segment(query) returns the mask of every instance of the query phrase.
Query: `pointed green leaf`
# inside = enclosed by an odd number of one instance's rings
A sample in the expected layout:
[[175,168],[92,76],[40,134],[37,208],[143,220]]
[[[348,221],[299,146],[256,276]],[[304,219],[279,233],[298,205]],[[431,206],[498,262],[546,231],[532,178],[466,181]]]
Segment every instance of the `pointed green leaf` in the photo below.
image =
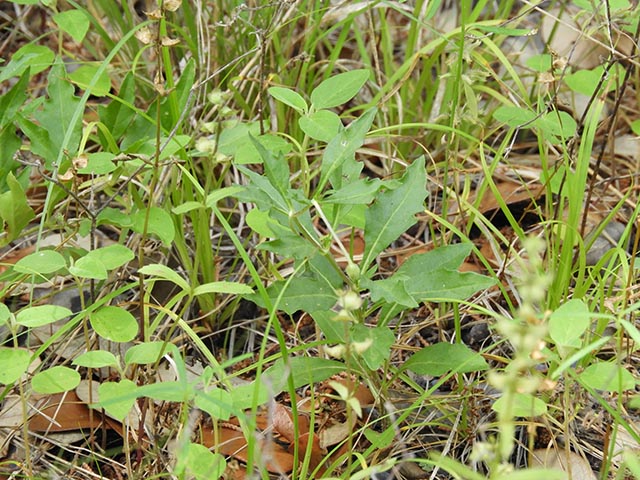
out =
[[300,113],[304,113],[307,111],[308,107],[304,98],[294,91],[288,88],[278,87],[271,87],[268,89],[268,93],[277,100],[295,109]]
[[441,342],[430,346],[425,347],[413,355],[405,362],[404,367],[413,372],[421,375],[440,376],[448,372],[465,373],[485,370],[488,369],[488,364],[481,355],[462,344],[450,344],[445,342]]
[[163,341],[155,341],[151,342],[147,342],[133,346],[127,350],[124,359],[126,365],[137,364],[150,364],[155,363],[161,358],[159,357],[168,351],[167,343]]
[[557,309],[550,315],[549,322],[549,333],[553,341],[559,346],[578,348],[582,345],[580,338],[589,326],[591,319],[591,314],[586,304],[581,299],[571,299]]
[[87,14],[80,10],[75,9],[60,12],[53,15],[53,20],[63,31],[71,36],[75,42],[80,43],[82,42],[89,28],[90,21]]
[[365,233],[365,249],[362,264],[366,270],[380,253],[409,228],[416,223],[415,214],[424,210],[424,200],[427,196],[426,185],[426,174],[424,157],[418,157],[407,169],[400,181],[400,185],[396,189],[380,193],[374,203],[365,213],[366,228]]
[[30,274],[39,274],[44,275],[53,273],[67,266],[64,257],[59,253],[53,250],[43,250],[41,251],[32,253],[21,259],[15,264],[14,269],[16,272]]
[[151,265],[146,265],[139,269],[139,272],[150,277],[155,277],[172,282],[181,288],[185,292],[189,292],[191,289],[186,280],[175,271],[165,265],[159,264],[149,264]]
[[125,419],[134,405],[137,398],[136,391],[138,387],[130,380],[124,379],[119,382],[106,382],[101,384],[98,389],[99,405],[112,417],[120,421]]
[[4,245],[19,237],[22,231],[35,216],[34,212],[28,203],[25,193],[17,179],[14,177],[13,173],[9,173],[5,180],[10,190],[0,194],[0,220],[3,225],[4,234],[0,236],[0,245]]
[[353,98],[360,90],[364,85],[370,76],[370,70],[361,69],[359,70],[354,70],[336,75],[325,80],[318,85],[312,92],[310,97],[313,107],[317,110],[331,108],[344,104]]

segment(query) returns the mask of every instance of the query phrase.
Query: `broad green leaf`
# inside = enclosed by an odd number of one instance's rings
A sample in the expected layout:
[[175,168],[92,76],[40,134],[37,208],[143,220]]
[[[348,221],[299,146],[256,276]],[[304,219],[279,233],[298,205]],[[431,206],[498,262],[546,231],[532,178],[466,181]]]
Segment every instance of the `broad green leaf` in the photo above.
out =
[[[162,242],[165,246],[169,246],[173,242],[175,235],[175,229],[172,217],[167,211],[159,207],[151,206],[149,209],[149,215],[147,227],[147,232],[156,235]],[[140,210],[132,215],[133,225],[133,229],[138,233],[144,233],[145,218],[147,214],[146,210]]]
[[252,136],[248,137],[258,152],[263,161],[265,174],[273,187],[283,194],[288,190],[290,185],[289,178],[290,174],[288,161],[280,154],[275,156],[269,151],[259,142]]
[[317,311],[309,312],[311,316],[318,326],[324,335],[325,338],[328,343],[344,343],[347,339],[349,325],[344,322],[335,320],[336,312],[329,310],[321,310]]
[[[72,125],[72,121],[75,111],[79,107],[80,99],[74,95],[74,88],[66,79],[66,72],[62,61],[59,57],[52,67],[47,79],[47,90],[48,96],[44,103],[43,108],[34,115],[42,128],[48,132],[52,147],[57,154],[63,147],[71,157],[76,154],[81,134],[81,117]],[[56,158],[45,158],[47,168],[51,169]],[[68,129],[72,131],[68,145],[63,143]]]
[[394,426],[390,426],[381,432],[377,432],[371,428],[365,428],[364,434],[367,439],[372,445],[372,447],[378,450],[385,449],[390,446],[394,442],[396,434]]
[[337,190],[330,192],[322,202],[324,204],[342,204],[347,205],[364,204],[368,204],[372,202],[378,192],[383,186],[382,181],[377,178],[371,179],[367,178],[363,178],[347,184]]
[[591,314],[586,304],[581,299],[572,299],[562,305],[551,314],[549,320],[549,333],[553,341],[559,346],[578,348],[582,345],[580,338],[589,326],[591,318]]
[[138,332],[138,323],[131,313],[119,307],[113,306],[105,306],[90,314],[90,321],[93,328],[102,338],[115,342],[128,342],[134,339]]
[[374,204],[366,210],[365,215],[366,228],[365,233],[365,249],[362,263],[364,270],[368,268],[379,254],[416,222],[415,214],[424,210],[424,200],[427,196],[426,185],[426,174],[424,157],[418,157],[406,170],[397,188],[379,194]]
[[73,390],[79,385],[81,378],[78,372],[70,368],[63,366],[56,366],[37,373],[31,380],[32,387],[35,392],[43,394],[53,394]]
[[45,275],[53,273],[67,266],[64,257],[59,253],[53,250],[40,250],[42,251],[32,253],[21,259],[14,265],[14,270],[20,273]]
[[[224,456],[218,453],[214,453],[202,444],[189,442],[179,454],[176,469],[177,478],[192,478],[196,480],[205,480],[222,478],[227,466]],[[185,471],[188,475],[184,475]]]
[[[262,146],[274,156],[285,155],[292,151],[293,146],[285,139],[280,136],[272,134],[256,135],[253,136]],[[234,163],[238,165],[257,163],[262,163],[262,159],[258,151],[247,135],[237,147],[234,154]]]
[[358,175],[362,168],[362,164],[355,161],[355,152],[363,145],[365,137],[371,126],[377,112],[377,108],[372,108],[363,114],[346,128],[342,130],[328,143],[323,154],[322,160],[320,181],[318,191],[321,192],[326,184],[330,181],[334,189],[339,189],[351,181],[355,181],[358,178],[345,178],[345,169],[354,169],[354,173]]
[[530,418],[544,415],[547,411],[547,406],[544,401],[530,394],[519,393],[515,393],[513,397],[513,403],[510,405],[506,405],[506,397],[501,397],[495,401],[491,408],[498,413],[502,413],[508,411],[514,417]]
[[[78,68],[69,74],[69,77],[72,82],[82,89],[87,89],[100,67],[99,65],[83,65]],[[106,96],[111,91],[111,79],[107,71],[103,70],[95,83],[91,88],[91,94],[98,97]]]
[[577,128],[577,124],[571,115],[563,111],[552,111],[543,114],[533,122],[533,125],[546,134],[563,139],[567,139],[572,137],[575,135]]
[[267,383],[276,395],[288,388],[288,380],[291,375],[295,389],[299,388],[306,385],[310,385],[324,380],[345,370],[345,365],[341,362],[321,358],[300,356],[301,357],[289,357],[287,365],[281,360],[276,361],[274,365],[263,372],[261,380],[263,383]]
[[8,323],[8,322],[11,317],[11,312],[8,307],[4,303],[0,303],[0,325],[4,325]]
[[493,113],[493,117],[498,121],[514,128],[525,126],[529,126],[536,118],[536,113],[525,108],[512,106],[501,106]]
[[[19,163],[14,160],[14,156],[22,144],[21,139],[17,136],[14,124],[10,123],[4,127],[0,127],[0,158],[8,159],[4,162],[0,163],[0,192],[6,192],[9,188],[7,182],[8,177],[18,168]],[[0,241],[0,246],[9,242],[4,236]],[[0,222],[2,221],[2,217],[6,213],[0,213]],[[1,199],[0,205],[6,205]]]
[[106,382],[101,384],[98,389],[99,405],[112,417],[120,421],[125,419],[136,402],[137,397],[136,392],[138,388],[135,383],[128,379],[124,379],[119,382]]
[[[274,305],[283,288],[282,297],[277,305],[278,309],[290,314],[300,311],[310,312],[325,309],[329,309],[334,306],[337,300],[336,294],[328,283],[313,276],[301,276],[288,284],[285,289],[286,281],[278,281],[269,286],[267,291],[271,300]],[[256,293],[250,298],[261,306],[262,302]]]
[[133,251],[124,245],[115,244],[96,249],[89,252],[86,256],[94,258],[101,262],[107,270],[114,270],[124,265],[135,258]]
[[300,113],[305,113],[308,109],[306,102],[303,97],[296,92],[288,88],[278,87],[271,87],[268,89],[268,93],[277,100],[295,109]]
[[331,111],[327,110],[320,110],[307,115],[300,117],[298,121],[301,130],[311,138],[329,143],[339,132],[342,127],[342,123],[339,116]]
[[222,293],[242,295],[252,294],[254,290],[247,285],[236,282],[220,281],[212,282],[205,284],[199,285],[193,289],[192,294],[195,296],[212,293]]
[[184,214],[190,212],[194,210],[205,208],[205,206],[202,202],[194,201],[187,201],[175,207],[171,210],[173,214],[178,215]]
[[488,369],[488,365],[482,356],[462,344],[452,344],[444,342],[425,347],[413,355],[405,362],[404,367],[413,372],[421,375],[440,376],[448,372],[463,373],[480,371]]
[[71,274],[77,277],[99,280],[105,280],[107,277],[107,270],[102,262],[100,262],[97,258],[87,255],[80,258],[72,265],[68,269]]
[[91,368],[100,368],[104,367],[117,366],[119,363],[116,357],[111,352],[102,350],[98,350],[96,351],[89,351],[77,357],[72,363],[73,365]]
[[133,223],[131,216],[126,214],[120,210],[108,207],[101,211],[97,218],[97,224],[102,225],[106,224],[120,227],[125,228],[131,227]]
[[633,375],[622,366],[612,362],[598,362],[590,365],[582,372],[578,376],[579,380],[590,388],[601,391],[622,393],[622,392],[635,389],[637,383]]
[[206,391],[196,390],[195,405],[200,409],[208,413],[213,419],[227,421],[233,413],[233,401],[230,393],[220,388],[212,388]]
[[362,286],[370,290],[372,300],[376,302],[383,300],[390,304],[398,304],[407,308],[417,308],[419,305],[418,301],[408,292],[408,287],[407,283],[411,283],[411,279],[398,273],[396,273],[389,278],[383,280],[373,281],[367,281],[367,279],[363,279]]
[[22,231],[35,216],[34,212],[29,205],[24,191],[18,180],[14,177],[13,173],[9,173],[5,180],[10,190],[0,194],[0,224],[3,224],[3,235],[0,236],[0,245],[5,245],[19,237]]
[[[239,123],[233,126],[225,128],[220,133],[218,140],[218,150],[225,155],[234,156],[236,155],[237,150],[247,143],[251,143],[249,140],[249,133],[255,137],[260,136],[260,126],[258,122],[254,122],[252,123]],[[256,158],[252,163],[261,163],[261,158]],[[260,157],[254,147],[253,151],[256,157]]]
[[31,359],[31,354],[27,349],[0,347],[0,364],[3,368],[0,368],[0,383],[5,385],[10,384],[18,380],[28,369]]
[[88,154],[87,159],[87,164],[85,167],[78,169],[78,174],[83,174],[104,175],[113,172],[117,167],[113,162],[115,155],[109,152],[97,152]]
[[310,97],[313,107],[317,110],[331,108],[344,104],[353,98],[360,90],[364,85],[370,76],[370,70],[361,69],[359,70],[354,70],[336,75],[325,80],[318,85],[312,92]]
[[155,400],[162,401],[178,402],[179,403],[189,400],[193,393],[193,389],[186,384],[180,381],[162,381],[156,383],[146,384],[138,387],[137,394],[139,397],[144,396]]
[[29,43],[16,51],[11,57],[11,61],[0,70],[0,83],[5,81],[15,76],[21,76],[29,68],[31,77],[49,68],[55,59],[55,55],[53,51],[47,47],[42,45],[37,45],[33,43]]
[[26,70],[21,76],[18,82],[14,85],[5,93],[0,98],[0,128],[10,125],[13,121],[17,112],[22,106],[27,99],[26,90],[29,80],[29,74]]
[[422,254],[413,254],[390,278],[372,282],[371,288],[372,298],[375,302],[382,298],[391,303],[397,303],[410,307],[414,307],[404,295],[405,291],[415,302],[453,300],[465,300],[478,291],[491,287],[496,283],[494,279],[471,272],[461,272],[457,270],[471,251],[472,245],[467,243],[443,246]]
[[71,36],[76,43],[81,43],[83,40],[89,28],[90,21],[87,14],[80,10],[68,10],[57,13],[52,16],[53,20],[63,31]]
[[137,364],[150,364],[155,363],[160,359],[162,355],[168,351],[167,346],[167,342],[159,341],[153,341],[151,342],[146,342],[133,346],[126,351],[124,359],[126,365]]
[[186,280],[175,271],[165,265],[159,264],[152,264],[144,266],[138,270],[141,273],[148,276],[158,278],[169,281],[177,285],[185,292],[189,292],[191,289]]
[[[109,104],[105,106],[98,106],[98,112],[100,121],[109,128],[111,135],[115,140],[119,140],[125,133],[130,126],[136,114],[134,105],[135,101],[135,79],[133,73],[129,72],[124,78],[117,97],[111,100]],[[104,135],[100,134],[100,128],[98,131],[103,146],[107,145]]]
[[[376,370],[382,366],[384,362],[389,360],[391,353],[391,348],[395,340],[393,332],[387,327],[382,326],[376,327],[368,327],[362,324],[354,324],[351,329],[351,334],[352,348],[363,358],[368,367],[372,370]],[[357,352],[358,344],[363,345],[367,343],[371,344],[362,352]]]
[[532,56],[525,61],[525,63],[528,67],[537,72],[545,72],[551,70],[552,64],[552,56],[549,54],[538,54]]
[[16,314],[16,322],[21,325],[30,328],[47,325],[63,319],[73,314],[70,310],[64,307],[55,305],[40,305],[42,306],[25,307]]

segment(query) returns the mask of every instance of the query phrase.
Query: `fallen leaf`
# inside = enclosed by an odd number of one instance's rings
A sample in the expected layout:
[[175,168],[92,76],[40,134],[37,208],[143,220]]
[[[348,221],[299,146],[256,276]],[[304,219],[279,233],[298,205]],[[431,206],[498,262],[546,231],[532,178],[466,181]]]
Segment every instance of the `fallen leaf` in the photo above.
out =
[[573,452],[549,448],[547,449],[537,449],[531,452],[529,464],[529,468],[549,468],[561,470],[569,473],[568,480],[596,480],[596,476],[587,461],[582,457]]

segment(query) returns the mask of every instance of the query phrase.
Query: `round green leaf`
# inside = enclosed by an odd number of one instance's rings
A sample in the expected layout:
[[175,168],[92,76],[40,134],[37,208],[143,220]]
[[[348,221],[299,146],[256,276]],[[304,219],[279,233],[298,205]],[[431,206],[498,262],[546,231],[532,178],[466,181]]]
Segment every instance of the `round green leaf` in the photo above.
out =
[[101,262],[107,270],[113,270],[123,265],[132,260],[135,256],[131,249],[119,244],[116,244],[90,251],[87,255],[92,258],[95,258]]
[[98,389],[99,403],[101,407],[105,410],[108,415],[117,420],[121,421],[126,417],[133,406],[137,397],[136,393],[137,387],[132,380],[124,379],[119,382],[106,382],[100,385]]
[[580,338],[589,326],[591,315],[587,306],[581,299],[572,299],[562,305],[550,315],[549,324],[549,333],[556,345],[577,348],[581,346]]
[[417,352],[406,361],[405,367],[415,373],[423,375],[439,376],[451,371],[451,372],[464,373],[485,370],[488,368],[488,364],[480,354],[461,344],[450,344],[445,342],[441,342],[426,347]]
[[23,309],[16,314],[16,322],[19,324],[29,328],[47,325],[72,315],[72,311],[67,308],[55,305],[41,305],[43,306],[28,307]]
[[99,280],[105,280],[107,277],[107,271],[103,263],[96,258],[89,255],[80,258],[72,265],[68,269],[71,274],[77,277]]
[[117,168],[113,161],[115,154],[108,152],[98,152],[94,153],[88,154],[87,159],[87,165],[83,168],[78,169],[78,174],[87,174],[104,175],[112,172]]
[[0,384],[11,384],[20,378],[27,370],[30,363],[31,353],[25,349],[1,347],[0,350],[0,364],[3,368],[0,368]]
[[138,332],[138,325],[136,320],[131,313],[121,308],[114,306],[106,306],[94,312],[90,316],[90,321],[93,328],[100,336],[108,340],[116,342],[128,342],[134,339]]
[[29,274],[39,274],[43,275],[53,273],[65,267],[66,263],[64,257],[59,253],[53,250],[43,250],[41,251],[32,253],[21,259],[14,265],[14,269],[16,272]]
[[[165,246],[169,246],[172,242],[175,236],[175,230],[172,218],[168,212],[158,207],[150,207],[148,223],[147,228],[147,232],[155,235],[162,241]],[[138,233],[143,233],[144,231],[146,212],[145,210],[139,210],[132,216],[133,222],[133,229]]]
[[72,363],[73,365],[86,367],[89,368],[99,368],[113,366],[118,366],[118,360],[111,352],[99,350],[97,351],[93,351],[87,352],[77,357]]
[[623,367],[615,363],[607,362],[599,362],[588,366],[579,376],[580,381],[591,388],[596,390],[621,393],[623,391],[635,389],[636,381],[633,375]]
[[11,316],[11,313],[9,309],[4,303],[0,303],[0,325],[2,325],[6,324],[9,320]]
[[336,136],[342,127],[342,123],[338,115],[331,111],[327,110],[319,110],[309,115],[300,117],[299,120],[299,125],[303,132],[313,139],[323,141],[328,143]]
[[527,125],[536,119],[536,114],[532,111],[524,108],[512,106],[501,106],[494,112],[493,117],[498,121],[506,124],[511,127],[519,127]]
[[124,357],[126,365],[135,364],[149,364],[157,362],[162,354],[167,352],[167,342],[155,341],[153,342],[146,342],[132,347],[128,349]]
[[62,366],[56,366],[38,373],[32,378],[31,382],[33,390],[39,393],[46,394],[52,394],[59,393],[75,389],[80,382],[80,374],[76,371],[70,368]]
[[[87,89],[93,78],[99,69],[99,65],[83,65],[69,74],[71,81],[83,89]],[[111,80],[107,71],[103,70],[95,83],[90,90],[92,95],[99,97],[107,95],[111,88]]]
[[222,455],[211,452],[206,446],[196,443],[189,443],[186,447],[185,452],[181,453],[178,465],[178,471],[183,471],[183,469],[190,473],[196,480],[207,480],[222,477],[226,468],[226,463],[225,459]]
[[[529,394],[516,393],[513,398],[513,403],[510,412],[514,417],[519,417],[528,418],[543,415],[547,410],[547,406],[544,401]],[[501,397],[492,405],[492,409],[498,413],[505,411],[508,407],[505,403],[505,397]]]

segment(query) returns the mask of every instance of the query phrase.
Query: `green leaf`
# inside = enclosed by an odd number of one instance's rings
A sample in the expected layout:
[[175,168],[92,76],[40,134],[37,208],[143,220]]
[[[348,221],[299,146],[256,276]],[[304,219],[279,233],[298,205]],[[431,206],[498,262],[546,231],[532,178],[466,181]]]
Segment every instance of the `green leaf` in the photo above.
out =
[[3,303],[0,303],[0,326],[5,325],[7,324],[11,317],[11,312],[7,306]]
[[89,252],[86,256],[94,258],[102,263],[107,270],[114,270],[124,265],[135,258],[133,251],[124,245],[115,244],[96,249]]
[[165,265],[159,264],[152,264],[144,266],[137,271],[145,275],[169,281],[177,285],[185,292],[189,292],[191,289],[186,280],[175,271]]
[[32,388],[35,392],[43,394],[53,394],[73,390],[80,384],[80,374],[74,370],[64,366],[56,366],[35,374],[31,381]]
[[244,190],[244,187],[240,186],[233,186],[229,187],[225,187],[217,189],[207,195],[205,202],[205,206],[210,207],[216,206],[219,201],[225,198],[236,195]]
[[366,112],[344,129],[327,144],[322,158],[321,173],[318,191],[321,192],[326,184],[330,181],[334,189],[339,189],[344,185],[356,180],[358,178],[344,178],[345,168],[355,168],[354,173],[358,176],[362,167],[361,163],[355,161],[355,152],[363,145],[365,137],[371,126],[377,112],[377,108],[372,108]]
[[[314,276],[302,276],[292,281],[285,289],[286,281],[278,281],[269,286],[267,290],[273,305],[283,289],[282,297],[277,305],[278,309],[290,314],[300,310],[307,312],[329,309],[334,306],[337,300],[336,294],[328,283]],[[251,300],[262,306],[262,302],[258,294],[251,295]]]
[[376,178],[372,179],[366,178],[362,178],[347,184],[337,190],[330,192],[322,202],[324,204],[341,204],[345,205],[368,204],[372,202],[378,192],[383,186],[382,180]]
[[[48,98],[44,101],[43,108],[34,115],[43,129],[47,130],[53,150],[57,153],[64,148],[69,156],[75,155],[79,144],[81,133],[81,117],[72,125],[72,121],[75,110],[79,107],[80,99],[74,95],[74,88],[66,79],[66,73],[63,62],[59,57],[52,67],[47,79],[47,86]],[[56,158],[45,158],[47,168],[51,169]],[[73,131],[68,144],[63,143],[68,130]]]
[[296,110],[300,113],[305,113],[308,109],[306,102],[303,97],[296,92],[288,88],[278,87],[271,87],[268,89],[268,93],[277,100],[287,105]]
[[[125,133],[130,126],[136,114],[134,105],[135,99],[135,80],[134,75],[130,72],[125,76],[118,93],[118,96],[111,100],[107,106],[98,106],[98,112],[100,121],[110,129],[111,134],[115,140],[120,139]],[[98,130],[103,145],[107,145],[104,135],[100,134],[100,130]]]
[[506,405],[505,397],[498,398],[491,407],[496,413],[506,413],[507,411],[514,417],[530,418],[544,415],[547,411],[547,406],[544,401],[530,394],[519,393],[515,393],[513,397],[513,403],[510,405]]
[[552,111],[543,114],[533,122],[533,125],[546,134],[565,140],[574,136],[577,129],[577,124],[571,115],[563,111]]
[[633,375],[620,365],[612,362],[599,362],[590,365],[582,372],[578,376],[580,382],[595,390],[610,392],[621,393],[625,391],[635,389],[636,381]]
[[339,116],[331,111],[327,110],[319,110],[308,115],[300,117],[298,121],[300,127],[303,132],[313,139],[326,142],[330,142],[339,132],[343,126]]
[[108,152],[97,152],[88,154],[87,159],[87,164],[85,167],[78,169],[78,174],[85,174],[104,175],[113,172],[117,168],[113,161],[115,158],[115,154]]
[[[372,328],[361,324],[354,324],[351,328],[351,341],[357,343],[363,344],[370,343],[369,347],[359,354],[371,370],[376,370],[381,367],[384,363],[390,359],[392,345],[395,341],[395,335],[388,327],[380,326]],[[357,346],[352,344],[352,348],[357,348]]]
[[98,260],[97,258],[87,255],[80,258],[72,265],[68,269],[72,275],[82,278],[101,280],[105,280],[107,277],[107,271],[103,263]]
[[217,388],[213,388],[206,391],[196,390],[195,405],[200,409],[208,413],[213,419],[227,421],[233,413],[233,402],[231,394],[223,389]]
[[203,284],[198,286],[193,289],[192,294],[195,296],[212,293],[222,293],[242,295],[246,295],[254,293],[253,289],[247,285],[236,282],[220,281]]
[[18,380],[28,369],[31,359],[31,354],[27,349],[0,347],[0,365],[3,365],[0,369],[0,384],[8,385]]
[[128,342],[134,339],[138,332],[138,323],[131,313],[119,307],[113,306],[105,306],[95,311],[90,314],[90,321],[93,328],[98,334],[105,339],[115,342]]
[[451,344],[444,342],[425,347],[413,355],[405,362],[404,367],[413,372],[421,375],[440,376],[448,372],[463,373],[480,371],[488,369],[488,365],[482,356],[462,344]]
[[125,419],[134,405],[137,398],[136,392],[138,388],[135,383],[128,379],[124,379],[119,382],[106,382],[101,384],[98,389],[99,405],[112,417],[120,421]]
[[34,212],[29,205],[25,193],[17,179],[14,177],[13,173],[9,173],[5,180],[10,190],[0,194],[0,218],[4,233],[0,237],[0,245],[5,245],[19,237],[23,230],[35,216]]
[[16,314],[16,322],[21,325],[30,328],[37,327],[50,324],[72,315],[72,311],[62,306],[52,305],[40,305],[42,306],[25,307]]
[[147,397],[155,400],[162,401],[177,402],[179,403],[187,401],[193,394],[193,389],[186,384],[180,381],[162,381],[156,383],[146,384],[138,387],[137,391],[137,395]]
[[493,117],[498,121],[507,125],[513,128],[521,127],[526,125],[529,126],[536,118],[536,114],[532,111],[526,108],[511,106],[501,106],[493,113]]
[[31,77],[49,68],[55,58],[54,52],[47,47],[42,45],[37,45],[33,43],[29,43],[16,51],[11,57],[11,61],[0,70],[0,83],[1,83],[15,76],[21,76],[29,68]]
[[[255,139],[268,151],[274,156],[285,155],[292,150],[292,145],[285,139],[279,136],[271,134],[265,134],[263,135],[254,135]],[[257,163],[262,163],[262,158],[252,142],[246,135],[243,141],[236,147],[234,155],[234,163],[238,165]]]
[[415,254],[410,257],[403,264],[390,278],[372,282],[370,286],[373,301],[377,301],[383,298],[390,303],[397,303],[414,309],[416,305],[409,302],[404,292],[415,302],[434,301],[456,301],[465,300],[475,293],[495,285],[494,279],[471,272],[459,272],[458,269],[471,251],[472,245],[468,243],[443,246],[422,254]]
[[[0,157],[7,160],[0,163],[0,192],[5,192],[9,189],[8,184],[8,177],[18,168],[19,164],[13,157],[23,143],[16,133],[16,129],[12,123],[4,127],[0,127]],[[0,236],[0,247],[8,242],[7,237]],[[5,212],[0,212],[0,224],[4,215],[8,214]],[[0,205],[7,205],[1,199]]]
[[21,76],[18,82],[14,85],[4,94],[0,98],[0,127],[4,127],[13,122],[17,112],[27,100],[26,89],[29,82],[29,72],[25,71]]
[[53,20],[63,31],[71,36],[76,43],[81,43],[83,40],[89,28],[90,21],[87,15],[83,12],[79,10],[69,10],[60,12],[53,15]]
[[119,363],[116,357],[110,352],[102,350],[98,350],[96,351],[90,351],[80,355],[72,363],[73,365],[90,368],[116,367]]
[[537,30],[527,29],[510,28],[497,26],[478,24],[474,24],[473,27],[474,28],[481,31],[500,35],[513,36],[530,36],[535,34]]
[[44,275],[54,273],[67,266],[64,257],[59,253],[53,250],[43,250],[28,255],[17,261],[14,266],[14,270],[20,273]]
[[[227,466],[225,458],[221,454],[211,452],[208,448],[201,444],[189,442],[179,454],[175,473],[178,478],[193,478],[196,480],[205,480],[221,478],[226,470]],[[189,475],[183,475],[186,471]]]
[[[172,217],[167,211],[159,207],[151,206],[149,209],[149,216],[147,228],[147,232],[156,235],[162,242],[166,246],[170,246],[174,239],[175,235],[175,229]],[[133,225],[133,230],[142,234],[144,231],[144,227],[146,214],[146,210],[140,210],[132,215]]]
[[126,351],[124,359],[126,365],[137,364],[151,364],[156,363],[167,350],[167,343],[163,341],[152,341],[133,346]]
[[415,214],[424,210],[424,200],[427,196],[426,185],[426,174],[424,157],[420,156],[406,170],[397,188],[379,194],[374,204],[366,211],[365,216],[366,227],[365,232],[365,249],[362,264],[364,266],[363,271],[368,268],[379,254],[416,222]]
[[336,75],[325,80],[318,85],[312,92],[310,98],[313,106],[316,110],[336,107],[345,103],[352,99],[360,90],[364,85],[370,76],[369,70],[362,69],[358,70],[354,70]]
[[550,315],[549,322],[549,333],[553,341],[559,346],[578,348],[582,345],[580,338],[589,326],[591,319],[591,314],[586,304],[581,299],[571,299],[557,309]]
[[249,136],[250,140],[258,152],[263,161],[266,176],[273,187],[281,193],[286,192],[289,188],[290,184],[289,179],[290,174],[288,162],[281,154],[275,156],[270,152],[259,142],[252,136]]
[[552,64],[552,56],[549,54],[538,54],[530,57],[524,62],[528,67],[537,72],[545,72],[551,70]]
[[274,365],[263,372],[261,381],[269,386],[274,394],[276,395],[288,388],[288,380],[291,375],[295,389],[299,388],[306,385],[310,385],[324,380],[345,370],[345,365],[341,362],[321,358],[300,356],[301,357],[290,357],[286,366],[283,360],[276,361]]
[[[82,65],[68,75],[72,82],[82,89],[87,89],[100,67],[99,65]],[[111,89],[111,79],[107,71],[103,70],[96,82],[90,89],[92,95],[99,97],[107,96]]]

